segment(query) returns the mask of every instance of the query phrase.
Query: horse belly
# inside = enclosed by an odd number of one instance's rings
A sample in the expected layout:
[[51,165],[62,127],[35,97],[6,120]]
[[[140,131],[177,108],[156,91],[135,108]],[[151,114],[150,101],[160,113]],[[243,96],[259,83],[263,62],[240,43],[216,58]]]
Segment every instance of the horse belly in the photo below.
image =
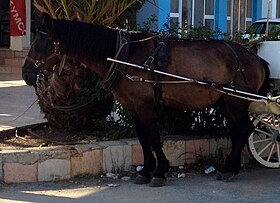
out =
[[163,99],[167,107],[173,108],[181,110],[193,110],[203,108],[214,104],[218,101],[222,94],[217,91],[208,87],[204,87],[200,85],[191,84],[187,84],[181,85],[183,84],[169,85],[171,84],[167,85],[164,85],[162,89],[163,89]]

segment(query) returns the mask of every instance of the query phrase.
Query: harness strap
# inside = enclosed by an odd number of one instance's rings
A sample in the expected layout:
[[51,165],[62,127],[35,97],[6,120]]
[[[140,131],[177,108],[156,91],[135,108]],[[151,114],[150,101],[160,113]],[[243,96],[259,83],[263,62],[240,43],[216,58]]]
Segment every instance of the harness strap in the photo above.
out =
[[[135,41],[130,41],[130,38],[129,33],[120,30],[117,38],[116,49],[116,53],[114,57],[114,59],[116,59],[126,61],[128,60],[129,44],[135,43],[139,43],[147,41],[159,37],[156,35],[150,37]],[[125,65],[120,64],[113,62],[112,63],[103,80],[101,83],[102,88],[106,90],[108,90],[112,88],[119,80],[121,78],[122,74],[121,72],[125,70]]]
[[[157,41],[157,47],[154,52],[152,56],[151,56],[148,58],[152,57],[154,60],[156,57],[156,61],[155,66],[157,70],[162,71],[166,70],[167,63],[168,59],[167,40],[167,39],[163,37],[159,37]],[[159,113],[160,111],[160,110],[163,106],[165,102],[164,101],[162,94],[162,83],[160,82],[159,75],[153,73],[153,80],[155,80],[155,82],[153,84],[154,93],[155,99],[157,106]],[[146,67],[145,64],[143,66],[147,68],[147,65]]]
[[234,80],[232,82],[233,86],[236,86],[236,81],[238,72],[241,72],[243,79],[246,85],[247,83],[247,81],[244,73],[244,69],[241,67],[239,57],[235,51],[230,45],[228,42],[224,41],[223,42],[231,51],[234,55],[237,62],[237,66],[238,66],[236,70],[236,75],[235,73]]
[[[111,89],[120,78],[121,76],[120,71],[121,71],[125,69],[125,65],[121,65],[114,62],[113,61],[103,80],[101,83],[102,87],[106,90],[107,90]],[[117,39],[116,52],[114,59],[120,59],[126,61],[127,61],[129,48],[127,45],[129,44],[129,35],[126,33],[122,31],[119,31],[119,34]]]

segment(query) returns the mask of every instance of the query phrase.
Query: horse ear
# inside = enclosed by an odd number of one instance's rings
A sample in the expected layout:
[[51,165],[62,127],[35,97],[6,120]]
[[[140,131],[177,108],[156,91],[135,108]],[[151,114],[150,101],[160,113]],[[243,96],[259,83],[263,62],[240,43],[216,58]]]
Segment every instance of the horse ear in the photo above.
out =
[[46,13],[41,14],[43,15],[42,18],[42,23],[43,27],[47,30],[45,31],[51,31],[53,27],[53,23],[52,19],[50,15]]

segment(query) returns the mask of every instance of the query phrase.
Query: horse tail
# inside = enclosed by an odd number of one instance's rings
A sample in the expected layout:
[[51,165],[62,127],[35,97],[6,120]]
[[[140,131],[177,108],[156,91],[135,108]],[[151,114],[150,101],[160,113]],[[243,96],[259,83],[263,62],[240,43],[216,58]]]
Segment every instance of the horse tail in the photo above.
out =
[[268,92],[270,88],[270,72],[268,64],[268,62],[261,58],[260,57],[260,62],[261,62],[263,69],[264,67],[265,73],[265,79],[262,85],[258,91],[258,94],[265,96],[266,96],[266,95]]

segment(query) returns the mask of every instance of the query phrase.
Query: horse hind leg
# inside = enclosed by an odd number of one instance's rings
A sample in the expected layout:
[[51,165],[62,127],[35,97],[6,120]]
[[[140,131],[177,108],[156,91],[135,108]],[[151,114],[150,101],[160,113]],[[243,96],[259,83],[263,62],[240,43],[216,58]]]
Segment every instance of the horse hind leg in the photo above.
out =
[[227,107],[226,116],[227,123],[229,131],[231,141],[232,145],[232,150],[228,156],[226,158],[225,164],[218,174],[217,179],[220,180],[229,180],[233,177],[238,174],[241,168],[241,153],[243,149],[247,142],[250,135],[254,130],[254,126],[248,115],[247,105],[246,104],[242,105],[239,104],[238,106],[235,105]]

